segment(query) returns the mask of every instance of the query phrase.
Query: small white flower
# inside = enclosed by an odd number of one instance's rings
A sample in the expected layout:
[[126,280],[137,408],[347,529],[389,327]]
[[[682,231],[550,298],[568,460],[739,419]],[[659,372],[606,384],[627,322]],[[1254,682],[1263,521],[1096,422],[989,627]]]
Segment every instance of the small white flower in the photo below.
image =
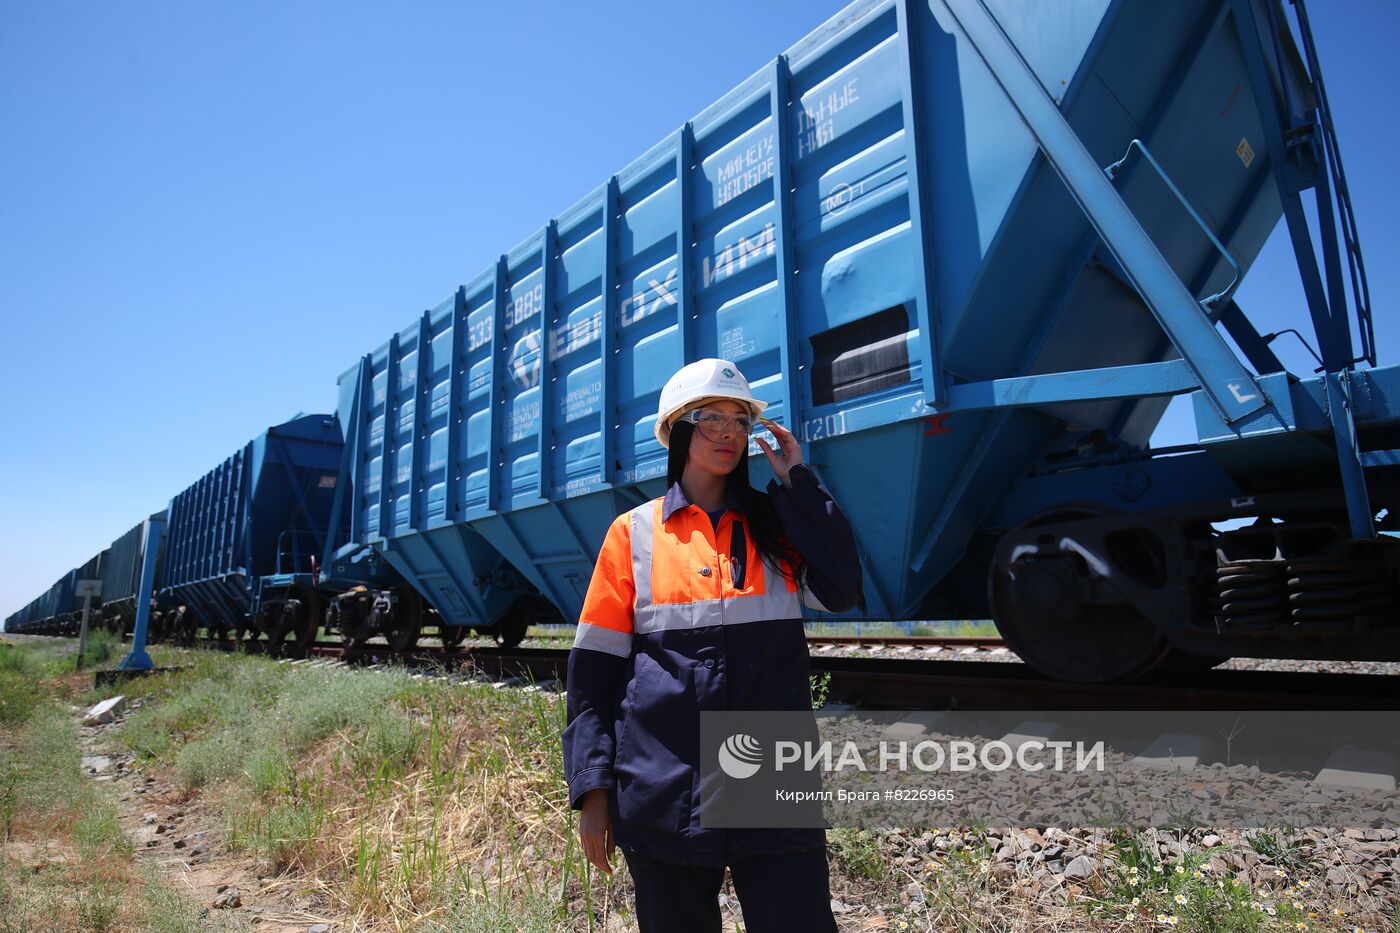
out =
[[1180,894],[1176,894],[1173,899],[1179,905],[1184,905],[1188,899],[1184,895]]
[[1281,868],[1277,868],[1274,872],[1275,876],[1281,878],[1285,878],[1288,876],[1288,872]]
[[1184,874],[1185,870],[1183,865],[1179,864],[1175,866],[1175,870],[1176,874]]
[[1199,870],[1193,871],[1193,878],[1198,880],[1204,878],[1204,874]]
[[1139,897],[1133,897],[1130,902],[1132,906],[1137,906],[1140,904],[1141,898]]

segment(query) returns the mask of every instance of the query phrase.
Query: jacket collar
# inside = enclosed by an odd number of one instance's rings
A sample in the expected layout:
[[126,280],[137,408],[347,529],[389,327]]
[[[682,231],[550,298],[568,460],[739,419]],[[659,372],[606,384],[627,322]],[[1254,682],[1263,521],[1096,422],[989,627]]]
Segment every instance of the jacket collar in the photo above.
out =
[[[674,512],[692,504],[686,496],[679,481],[669,487],[663,498],[661,518],[664,524]],[[725,505],[727,509],[739,510],[741,506],[731,487],[726,486],[726,496]]]

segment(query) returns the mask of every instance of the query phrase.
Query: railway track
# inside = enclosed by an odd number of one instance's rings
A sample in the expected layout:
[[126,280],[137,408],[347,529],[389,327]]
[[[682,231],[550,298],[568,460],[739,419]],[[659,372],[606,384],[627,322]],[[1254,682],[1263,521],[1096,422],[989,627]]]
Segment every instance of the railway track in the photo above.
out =
[[[834,657],[814,653],[810,667],[815,675],[828,675],[829,702],[850,703],[858,699],[860,707],[896,709],[1221,710],[1400,710],[1400,678],[1377,675],[1213,670],[1183,674],[1154,674],[1129,684],[1075,684],[1044,679],[1024,664],[989,661],[974,663],[946,660]],[[351,664],[403,663],[423,669],[478,672],[513,683],[564,681],[568,648],[420,648],[407,655],[394,655],[386,646],[370,645],[350,651],[336,645],[317,645],[312,655],[339,658]]]
[[[872,709],[1220,710],[1400,710],[1400,677],[1373,674],[1219,670],[1191,672],[1156,672],[1130,683],[1078,684],[1046,679],[1023,663],[987,658],[1009,652],[1000,638],[980,636],[821,636],[810,638],[812,673],[827,676],[828,702]],[[352,649],[325,640],[310,647],[308,658],[338,659],[354,666],[399,663],[425,671],[475,671],[508,683],[564,681],[569,647],[500,647],[468,644],[450,649],[424,644],[407,653],[394,653],[387,645],[371,643]],[[884,649],[878,657],[856,657],[827,654],[827,649],[854,646]],[[229,639],[200,641],[200,646],[233,650],[241,645]],[[945,657],[907,656],[920,648],[949,651]],[[953,659],[954,655],[980,654],[977,662]],[[255,651],[262,642],[246,642],[240,647]]]

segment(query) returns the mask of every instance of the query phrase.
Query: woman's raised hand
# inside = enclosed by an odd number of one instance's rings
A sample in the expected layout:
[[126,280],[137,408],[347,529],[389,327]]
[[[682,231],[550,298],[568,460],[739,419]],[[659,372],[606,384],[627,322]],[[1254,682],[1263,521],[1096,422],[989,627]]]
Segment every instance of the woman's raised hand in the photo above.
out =
[[613,870],[609,860],[615,849],[608,806],[608,788],[595,788],[584,795],[579,824],[579,833],[585,856],[590,863],[610,876]]
[[762,438],[755,439],[767,458],[776,476],[786,486],[790,486],[789,474],[792,467],[804,462],[800,444],[792,433],[780,424],[768,419],[760,418],[760,422],[770,430],[779,445],[779,451],[775,452],[771,446]]

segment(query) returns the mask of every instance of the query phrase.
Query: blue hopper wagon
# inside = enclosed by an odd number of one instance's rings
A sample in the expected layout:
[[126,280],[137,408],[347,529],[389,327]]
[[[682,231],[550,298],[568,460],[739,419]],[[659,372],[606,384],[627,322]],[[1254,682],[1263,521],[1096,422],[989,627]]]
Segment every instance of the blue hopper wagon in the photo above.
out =
[[161,628],[177,637],[190,638],[202,627],[215,636],[255,637],[265,633],[276,649],[289,638],[303,645],[313,638],[322,616],[315,582],[341,457],[341,431],[333,415],[304,415],[267,429],[170,501],[158,596],[163,615]]
[[[851,516],[861,544],[870,616],[887,619],[992,618],[1019,656],[1049,676],[1087,681],[1133,678],[1163,663],[1205,667],[1229,656],[1400,659],[1400,541],[1385,533],[1400,530],[1400,369],[1378,365],[1364,264],[1305,2],[1272,0],[1064,0],[857,0],[366,354],[341,376],[337,416],[306,416],[268,430],[171,502],[157,595],[168,627],[312,638],[319,618],[351,645],[378,634],[406,649],[429,624],[451,645],[472,628],[514,645],[531,621],[576,620],[605,529],[616,514],[663,492],[666,456],[651,432],[661,385],[682,364],[710,356],[734,360]],[[1320,365],[1315,372],[1289,373],[1272,348],[1277,322],[1234,301],[1240,281],[1279,222],[1288,226]],[[1170,397],[1191,397],[1197,442],[1163,450],[1149,444]],[[6,622],[22,629],[72,611],[60,584]],[[134,593],[126,535],[112,546],[114,612]]]
[[[159,553],[164,547],[164,526],[168,516],[164,510],[142,521],[113,541],[108,551],[103,591],[103,623],[116,634],[129,634],[134,626],[141,573],[152,527],[158,530],[154,540]],[[157,578],[154,584],[158,587],[161,581]]]
[[[102,581],[109,551],[104,550],[80,566],[67,572],[40,596],[7,620],[6,630],[21,633],[56,635],[77,635],[81,621],[84,599],[76,595],[78,580],[95,580]],[[92,600],[93,619],[100,618],[101,598]]]
[[[662,492],[666,457],[651,433],[660,387],[684,362],[718,356],[738,363],[775,418],[799,434],[817,471],[852,517],[862,546],[870,613],[884,619],[992,618],[1025,661],[1056,677],[1099,681],[1136,676],[1165,660],[1205,666],[1229,655],[1400,658],[1396,542],[1378,535],[1377,515],[1395,515],[1399,371],[1377,367],[1361,259],[1304,4],[1296,3],[1296,36],[1277,0],[1086,0],[1075,4],[963,0],[858,0],[488,266],[341,376],[347,550],[378,553],[428,601],[446,628],[472,626],[513,642],[531,617],[576,619],[604,531],[615,514]],[[1232,300],[1241,279],[1281,217],[1288,224],[1319,344],[1321,375],[1287,373],[1270,347],[1267,321]],[[1200,443],[1159,452],[1148,443],[1171,395],[1192,394]],[[1322,223],[1309,227],[1303,195],[1314,197]]]

